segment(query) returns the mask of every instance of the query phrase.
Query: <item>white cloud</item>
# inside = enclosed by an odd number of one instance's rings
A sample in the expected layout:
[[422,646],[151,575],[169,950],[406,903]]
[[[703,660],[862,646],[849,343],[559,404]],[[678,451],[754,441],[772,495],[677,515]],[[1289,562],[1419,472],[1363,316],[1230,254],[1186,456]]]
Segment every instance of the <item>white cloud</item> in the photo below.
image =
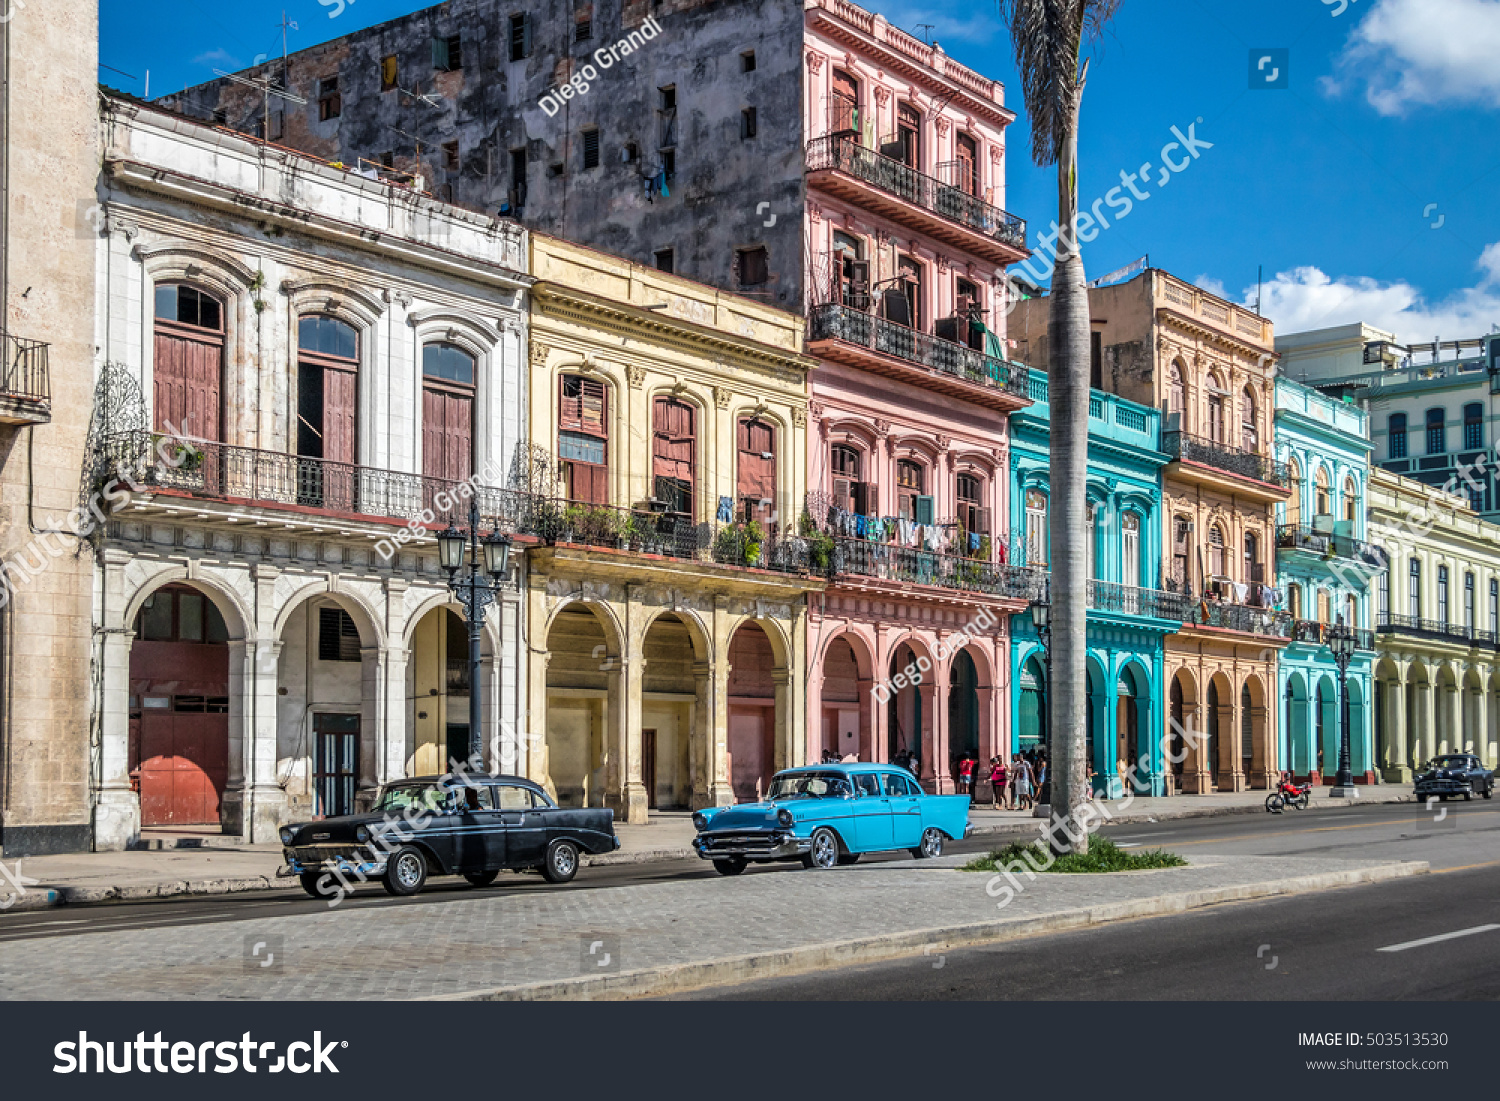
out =
[[241,61],[222,48],[217,48],[199,55],[193,59],[193,64],[211,67],[215,67],[231,71],[245,67]]
[[1324,90],[1336,94],[1352,84],[1364,84],[1367,100],[1383,115],[1401,115],[1414,106],[1458,103],[1500,108],[1500,0],[1379,0],[1354,29],[1338,62],[1339,78],[1324,77]]
[[[1279,334],[1363,322],[1393,333],[1404,342],[1425,342],[1437,337],[1455,339],[1483,335],[1500,323],[1500,241],[1485,248],[1475,265],[1481,274],[1474,286],[1460,289],[1441,301],[1429,302],[1418,287],[1406,281],[1383,282],[1367,276],[1341,276],[1333,279],[1317,267],[1305,266],[1278,273],[1262,289],[1262,312],[1272,319]],[[1252,285],[1243,291],[1239,302],[1253,307],[1257,288]],[[1219,282],[1201,276],[1197,285],[1218,294],[1211,285],[1222,287]]]
[[1228,299],[1230,297],[1222,281],[1204,274],[1195,279],[1195,285],[1205,291],[1220,298]]

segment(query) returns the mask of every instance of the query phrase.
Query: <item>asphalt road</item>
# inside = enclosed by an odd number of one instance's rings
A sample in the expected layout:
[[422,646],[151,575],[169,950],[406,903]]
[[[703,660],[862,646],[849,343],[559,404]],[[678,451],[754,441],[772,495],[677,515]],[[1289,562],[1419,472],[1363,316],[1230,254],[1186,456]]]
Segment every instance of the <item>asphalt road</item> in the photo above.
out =
[[[1123,825],[1106,831],[1122,845],[1167,848],[1183,852],[1243,853],[1260,855],[1334,853],[1352,858],[1427,860],[1437,869],[1456,869],[1500,860],[1500,804],[1448,804],[1443,821],[1434,821],[1442,806],[1431,812],[1412,804],[1330,807],[1319,803],[1311,810],[1274,816],[1263,813]],[[134,929],[164,929],[176,926],[326,912],[326,904],[293,889],[231,895],[80,906],[0,915],[0,941],[78,935]],[[505,874],[491,887],[477,891],[458,879],[438,878],[415,898],[391,898],[375,883],[357,890],[339,909],[421,905],[529,891],[592,890],[657,881],[717,877],[706,861],[682,861],[585,867],[568,887],[551,886],[537,874]],[[947,852],[982,852],[998,844],[996,839],[980,837],[949,845]],[[748,875],[806,874],[793,864],[749,869]],[[905,853],[863,858],[867,861],[910,860]]]

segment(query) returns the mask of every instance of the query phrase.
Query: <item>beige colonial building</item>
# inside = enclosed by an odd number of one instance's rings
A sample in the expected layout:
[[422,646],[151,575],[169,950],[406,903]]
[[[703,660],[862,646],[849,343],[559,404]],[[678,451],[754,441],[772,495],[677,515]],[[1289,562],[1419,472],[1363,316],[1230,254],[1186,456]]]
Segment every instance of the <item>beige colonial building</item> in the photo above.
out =
[[513,583],[487,618],[480,684],[469,684],[463,616],[438,565],[431,529],[468,513],[462,486],[475,484],[483,523],[514,527],[521,496],[506,486],[524,432],[526,237],[516,226],[445,206],[400,184],[369,178],[125,99],[105,96],[101,118],[104,158],[96,248],[100,308],[93,458],[96,481],[124,480],[98,551],[93,634],[100,748],[94,781],[95,846],[126,847],[146,829],[212,824],[252,842],[272,841],[281,821],[357,810],[384,780],[443,771],[451,757],[467,757],[469,694],[483,692],[488,763],[501,761],[500,728],[525,713],[524,681],[519,675],[521,588]]
[[759,303],[542,235],[533,235],[530,395],[533,488],[543,495],[531,524],[542,542],[527,553],[530,722],[524,769],[566,805],[609,805],[625,821],[644,822],[648,809],[729,804],[762,791],[774,770],[805,761],[805,594],[822,589],[795,523],[806,488],[806,374],[813,362],[801,355],[801,320]]
[[[1275,506],[1290,496],[1288,468],[1274,459],[1273,440],[1275,354],[1271,322],[1154,268],[1124,283],[1089,290],[1093,337],[1093,386],[1163,411],[1162,448],[1170,460],[1163,470],[1163,588],[1190,595],[1190,618],[1165,643],[1168,754],[1177,790],[1195,793],[1267,787],[1279,772],[1275,692],[1278,656],[1292,634],[1292,618],[1278,607],[1275,586]],[[1047,318],[1050,302],[1044,298],[1021,302],[1012,317],[1011,335],[1022,342],[1022,358],[1032,363],[1048,363]]]
[[97,4],[83,0],[61,0],[45,4],[9,4],[0,31],[0,89],[6,168],[0,183],[0,293],[5,310],[0,335],[0,691],[0,845],[7,857],[88,849],[90,773],[98,764],[90,718],[89,619],[91,548],[82,516],[68,516],[83,497],[81,481],[91,393],[94,310],[90,217],[97,171]]
[[1463,498],[1376,467],[1371,472],[1369,499],[1369,539],[1387,549],[1390,571],[1377,581],[1376,760],[1384,780],[1410,782],[1413,768],[1444,752],[1475,752],[1492,768],[1500,758],[1500,561],[1500,527],[1478,517]]

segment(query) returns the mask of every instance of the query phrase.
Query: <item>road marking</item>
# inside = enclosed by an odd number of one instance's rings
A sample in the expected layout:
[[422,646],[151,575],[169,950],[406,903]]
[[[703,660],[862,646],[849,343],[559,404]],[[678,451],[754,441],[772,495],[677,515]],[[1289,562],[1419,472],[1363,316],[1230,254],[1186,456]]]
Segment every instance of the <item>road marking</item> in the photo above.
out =
[[[228,918],[237,916],[229,913],[222,914],[194,915],[190,919],[168,918],[110,923],[106,922],[95,922],[93,931],[104,932],[122,931],[159,925],[188,925],[218,918]],[[43,937],[52,935],[50,931],[32,928],[36,931],[28,932],[24,930],[13,933],[0,933],[0,940],[19,939],[26,937]]]
[[1481,926],[1448,933],[1376,949],[1381,952],[1397,952],[1490,931],[1500,929],[1500,924],[1489,924]]
[[1443,874],[1465,870],[1495,866],[1500,864],[1500,860],[1495,860],[1472,864],[1439,869],[1434,870],[1431,874]]

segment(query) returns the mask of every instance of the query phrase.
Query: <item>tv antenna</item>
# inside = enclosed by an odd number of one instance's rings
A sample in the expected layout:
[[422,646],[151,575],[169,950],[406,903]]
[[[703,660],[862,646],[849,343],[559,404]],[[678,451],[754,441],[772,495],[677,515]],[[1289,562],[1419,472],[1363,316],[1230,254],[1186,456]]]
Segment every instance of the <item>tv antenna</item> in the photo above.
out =
[[397,85],[397,91],[434,109],[441,109],[443,97],[430,93],[425,94],[403,88]]
[[262,135],[264,140],[269,141],[269,97],[274,95],[299,105],[305,105],[308,100],[282,88],[274,86],[269,78],[251,79],[216,69],[212,69],[216,75],[242,85],[261,90],[263,98]]
[[[928,23],[919,23],[913,28],[915,32],[920,32],[925,31],[930,32],[935,30],[935,25]],[[931,46],[932,42],[930,38],[930,34],[923,34],[919,33],[918,37],[923,41],[925,45]]]

